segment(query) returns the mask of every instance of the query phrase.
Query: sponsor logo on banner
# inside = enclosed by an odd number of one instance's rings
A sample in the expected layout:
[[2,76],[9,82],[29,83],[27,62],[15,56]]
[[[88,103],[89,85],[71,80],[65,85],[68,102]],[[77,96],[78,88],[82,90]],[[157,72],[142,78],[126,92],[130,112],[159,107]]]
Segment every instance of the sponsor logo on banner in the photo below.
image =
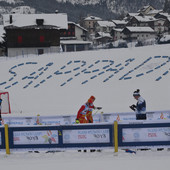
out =
[[56,130],[52,130],[46,131],[48,130],[43,130],[41,131],[14,131],[14,145],[18,145],[23,144],[27,145],[28,144],[58,144],[58,131]]
[[48,144],[56,143],[56,139],[54,139],[58,136],[56,134],[52,134],[54,133],[50,130],[48,132],[47,130],[47,135],[41,136],[45,139],[45,143],[50,143]]
[[38,113],[35,125],[42,125],[42,123],[40,121],[40,115]]
[[166,121],[166,118],[165,118],[163,113],[161,113],[160,119],[165,119]]
[[116,120],[119,122],[120,121],[120,117],[118,113]]
[[160,141],[170,141],[170,127],[159,127],[155,128],[124,128],[123,131],[123,138],[124,136],[123,142],[147,142],[151,141],[149,142]]
[[94,137],[99,139],[100,138],[106,138],[106,134],[94,134]]
[[170,132],[165,132],[166,137],[167,136],[170,136]]
[[137,132],[135,132],[134,135],[134,139],[136,139],[136,140],[140,138],[140,134]]
[[63,130],[63,143],[67,144],[68,143],[109,143],[110,140],[109,129],[91,129],[87,130]]
[[157,137],[157,134],[155,133],[148,133],[148,137],[153,138],[153,137]]

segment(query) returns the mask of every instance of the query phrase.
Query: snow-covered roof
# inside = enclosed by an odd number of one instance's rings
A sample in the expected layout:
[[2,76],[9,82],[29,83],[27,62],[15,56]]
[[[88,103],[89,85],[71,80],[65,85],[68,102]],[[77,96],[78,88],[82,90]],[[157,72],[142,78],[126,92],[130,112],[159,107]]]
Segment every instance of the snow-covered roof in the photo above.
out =
[[146,10],[150,7],[154,8],[150,5],[145,5],[147,6],[143,6],[140,10],[139,8],[138,12],[142,11],[141,12],[147,11]]
[[131,32],[149,32],[154,33],[155,31],[150,27],[125,27]]
[[115,27],[116,26],[113,22],[109,21],[98,21],[96,22],[100,25],[98,26],[105,27]]
[[167,17],[167,19],[170,23],[170,17]]
[[81,29],[85,31],[86,31],[88,30],[78,24],[74,23],[76,22],[69,21],[68,24],[73,24]]
[[137,16],[141,13],[128,13],[129,16]]
[[164,12],[160,13],[159,14],[166,17],[170,17],[170,15],[167,13],[162,13]]
[[98,21],[103,20],[101,18],[93,16],[88,16],[90,17],[87,17],[83,20],[93,20]]
[[164,35],[160,40],[160,42],[163,42],[170,41],[170,35]]
[[112,38],[110,34],[111,33],[98,32],[98,35],[102,37],[111,37]]
[[155,14],[163,12],[163,10],[157,10],[155,9],[150,11],[149,10],[148,14]]
[[[60,13],[58,14],[7,14],[3,15],[3,21],[4,27],[9,26],[23,27],[28,26],[37,25],[36,23],[36,19],[43,19],[44,21],[43,25],[47,25],[59,27],[57,28],[62,29],[68,29],[68,27],[67,14]],[[10,16],[12,16],[12,23],[10,23]]]
[[113,20],[111,21],[117,25],[122,24],[127,24],[127,21],[123,20]]
[[143,22],[147,22],[154,21],[156,19],[154,17],[150,16],[134,16],[138,21]]
[[67,44],[92,44],[92,42],[88,41],[72,40],[62,40],[61,39],[60,44],[64,44],[62,45]]
[[121,32],[124,30],[120,28],[113,28],[114,31]]

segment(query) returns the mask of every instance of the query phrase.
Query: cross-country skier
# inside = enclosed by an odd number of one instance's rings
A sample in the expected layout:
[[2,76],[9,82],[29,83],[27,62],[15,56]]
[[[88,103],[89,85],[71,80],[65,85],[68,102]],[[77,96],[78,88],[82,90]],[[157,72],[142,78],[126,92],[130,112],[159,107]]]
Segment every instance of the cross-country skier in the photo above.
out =
[[94,100],[95,102],[95,97],[93,96],[92,95],[84,105],[82,105],[77,114],[76,123],[93,123],[93,119],[92,114],[93,109],[99,109],[99,110],[103,108],[101,107],[95,107],[93,104]]
[[140,92],[140,90],[138,89],[135,91],[134,91],[133,95],[136,100],[137,100],[137,104],[135,106],[134,104],[130,106],[131,109],[136,112],[136,119],[138,120],[142,119],[140,120],[145,120],[146,118],[146,113],[145,115],[146,111],[146,104],[145,100],[141,97]]
[[[84,105],[82,105],[77,114],[76,122],[77,124],[82,123],[93,123],[93,119],[92,114],[93,109],[97,109],[99,110],[103,108],[101,107],[95,107],[93,104],[94,100],[95,102],[95,97],[93,96],[92,95]],[[96,151],[95,149],[91,149],[90,152],[94,152]],[[78,150],[78,152],[81,152],[81,150]],[[87,152],[87,150],[84,150],[84,152]]]

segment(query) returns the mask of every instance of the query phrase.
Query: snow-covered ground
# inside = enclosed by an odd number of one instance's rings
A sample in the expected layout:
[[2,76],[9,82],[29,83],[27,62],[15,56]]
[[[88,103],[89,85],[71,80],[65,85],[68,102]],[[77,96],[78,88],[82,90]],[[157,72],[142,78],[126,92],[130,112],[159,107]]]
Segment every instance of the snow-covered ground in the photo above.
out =
[[[82,106],[92,94],[96,97],[95,105],[103,107],[103,113],[126,112],[131,111],[128,106],[136,102],[131,94],[138,88],[141,90],[141,95],[146,99],[148,111],[155,110],[170,110],[170,60],[166,56],[170,57],[170,45],[156,46],[151,46],[134,48],[105,50],[70,53],[51,54],[38,56],[28,56],[13,58],[0,58],[0,90],[8,91],[10,95],[10,100],[12,112],[11,116],[46,115],[76,115],[78,110]],[[13,153],[8,156],[4,156],[4,152],[0,154],[0,166],[4,169],[12,169],[16,170],[21,169],[39,169],[44,170],[48,168],[57,169],[85,169],[94,170],[113,169],[115,168],[121,170],[145,169],[164,170],[169,169],[170,152],[165,150],[160,152],[148,151],[137,151],[137,154],[130,154],[120,150],[118,156],[114,156],[114,150],[105,150],[101,152],[91,153],[80,153],[76,151],[72,151],[52,153]],[[125,79],[121,80],[123,75]]]
[[[163,56],[169,56],[170,52],[170,45],[152,46],[134,48],[90,51],[84,52],[52,54],[37,56],[10,58],[0,58],[0,83],[7,82],[0,86],[0,89],[9,92],[12,112],[11,116],[20,115],[54,115],[76,115],[77,111],[82,104],[86,102],[92,94],[96,97],[95,105],[103,107],[103,113],[124,112],[131,111],[129,108],[130,105],[136,102],[131,94],[138,88],[141,90],[141,95],[146,99],[148,111],[153,110],[169,110],[170,86],[169,74],[170,64],[169,59]],[[131,79],[119,80],[123,75],[127,75],[125,77],[131,77]],[[155,80],[161,76],[163,78],[158,81]],[[155,56],[162,56],[159,58],[155,58]],[[148,71],[153,70],[152,73]],[[164,75],[165,71],[168,73]],[[127,74],[130,70],[131,73]],[[143,74],[142,76],[137,76]]]
[[51,169],[72,170],[105,170],[110,170],[114,169],[123,170],[144,170],[142,169],[149,170],[169,170],[170,152],[168,151],[161,151],[157,152],[151,151],[137,151],[137,154],[130,154],[123,151],[119,151],[118,157],[114,155],[113,151],[106,151],[90,153],[90,152],[85,153],[83,152],[69,151],[65,152],[47,153],[16,153],[9,155],[5,156],[1,154],[0,159],[1,169],[12,170],[10,169],[16,170],[20,169],[29,170],[38,170],[36,169],[43,170]]

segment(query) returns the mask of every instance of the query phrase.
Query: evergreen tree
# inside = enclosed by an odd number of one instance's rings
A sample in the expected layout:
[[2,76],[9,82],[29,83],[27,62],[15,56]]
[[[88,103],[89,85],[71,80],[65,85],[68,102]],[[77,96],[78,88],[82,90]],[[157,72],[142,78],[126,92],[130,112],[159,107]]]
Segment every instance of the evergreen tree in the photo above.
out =
[[165,0],[164,8],[164,12],[166,12],[170,14],[170,0]]

